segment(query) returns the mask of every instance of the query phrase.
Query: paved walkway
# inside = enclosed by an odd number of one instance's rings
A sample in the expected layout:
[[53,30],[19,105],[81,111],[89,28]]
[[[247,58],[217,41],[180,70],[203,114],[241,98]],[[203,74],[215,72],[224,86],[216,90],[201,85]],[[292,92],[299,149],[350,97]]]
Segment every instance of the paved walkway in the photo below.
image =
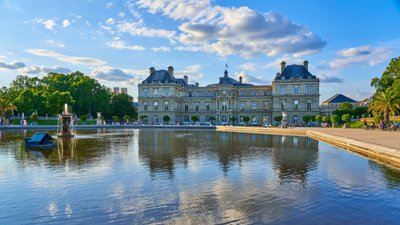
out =
[[[400,152],[400,131],[390,131],[372,130],[354,129],[332,128],[308,128],[308,130],[312,130],[328,134],[360,141],[367,143],[383,146],[399,150]],[[302,127],[298,129],[303,129]]]

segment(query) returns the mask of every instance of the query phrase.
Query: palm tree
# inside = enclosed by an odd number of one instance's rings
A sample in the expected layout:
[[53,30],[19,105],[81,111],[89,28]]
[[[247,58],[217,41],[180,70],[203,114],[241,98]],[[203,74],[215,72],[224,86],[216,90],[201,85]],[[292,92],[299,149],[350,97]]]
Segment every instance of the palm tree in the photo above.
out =
[[12,102],[5,98],[0,98],[0,116],[5,116],[8,111],[15,110],[17,109],[15,105],[12,104]]
[[388,123],[390,122],[389,117],[390,112],[394,115],[399,109],[400,111],[400,99],[399,97],[400,93],[396,91],[395,91],[391,88],[387,88],[384,92],[376,93],[374,96],[372,101],[370,102],[368,110],[379,115],[383,114],[384,116],[384,120]]

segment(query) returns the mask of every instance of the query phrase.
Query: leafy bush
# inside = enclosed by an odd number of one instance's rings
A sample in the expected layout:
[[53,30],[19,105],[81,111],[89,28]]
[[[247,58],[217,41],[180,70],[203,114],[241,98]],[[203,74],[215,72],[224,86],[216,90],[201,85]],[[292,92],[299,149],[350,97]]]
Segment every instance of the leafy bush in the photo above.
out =
[[82,115],[78,118],[80,118],[80,121],[87,121],[88,117],[87,115]]
[[112,119],[113,122],[117,122],[121,120],[120,119],[118,116],[113,116]]
[[31,120],[36,121],[37,121],[39,117],[38,116],[36,113],[32,113],[30,117]]

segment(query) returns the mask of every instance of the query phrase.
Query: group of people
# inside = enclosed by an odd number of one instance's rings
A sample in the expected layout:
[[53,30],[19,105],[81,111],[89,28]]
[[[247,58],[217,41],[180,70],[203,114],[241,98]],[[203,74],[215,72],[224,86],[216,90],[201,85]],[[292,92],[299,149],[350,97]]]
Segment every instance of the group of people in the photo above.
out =
[[364,118],[363,122],[364,128],[368,130],[370,129],[373,130],[376,128],[379,128],[381,130],[390,130],[395,131],[400,128],[400,123],[397,121],[393,123],[392,120],[388,126],[383,120],[380,120],[379,124],[377,126],[373,121],[368,125],[367,121]]

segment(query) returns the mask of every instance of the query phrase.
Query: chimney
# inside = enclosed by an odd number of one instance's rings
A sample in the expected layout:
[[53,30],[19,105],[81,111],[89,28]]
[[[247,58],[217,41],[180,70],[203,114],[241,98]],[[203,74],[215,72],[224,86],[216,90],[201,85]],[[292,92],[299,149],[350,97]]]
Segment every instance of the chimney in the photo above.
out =
[[239,76],[239,82],[242,83],[242,76]]
[[282,73],[286,66],[286,62],[284,61],[282,61],[281,64],[281,73]]
[[195,83],[196,87],[199,87],[199,83],[197,82]]
[[308,69],[308,65],[309,63],[306,59],[303,63],[304,66],[307,71]]
[[155,72],[155,68],[153,67],[152,67],[148,70],[150,70],[150,75]]
[[171,66],[169,66],[168,69],[169,74],[172,76],[174,76],[174,68]]
[[277,74],[276,72],[276,77],[277,79],[280,75],[279,71]]
[[186,75],[185,74],[184,79],[185,83],[188,84],[188,76]]

